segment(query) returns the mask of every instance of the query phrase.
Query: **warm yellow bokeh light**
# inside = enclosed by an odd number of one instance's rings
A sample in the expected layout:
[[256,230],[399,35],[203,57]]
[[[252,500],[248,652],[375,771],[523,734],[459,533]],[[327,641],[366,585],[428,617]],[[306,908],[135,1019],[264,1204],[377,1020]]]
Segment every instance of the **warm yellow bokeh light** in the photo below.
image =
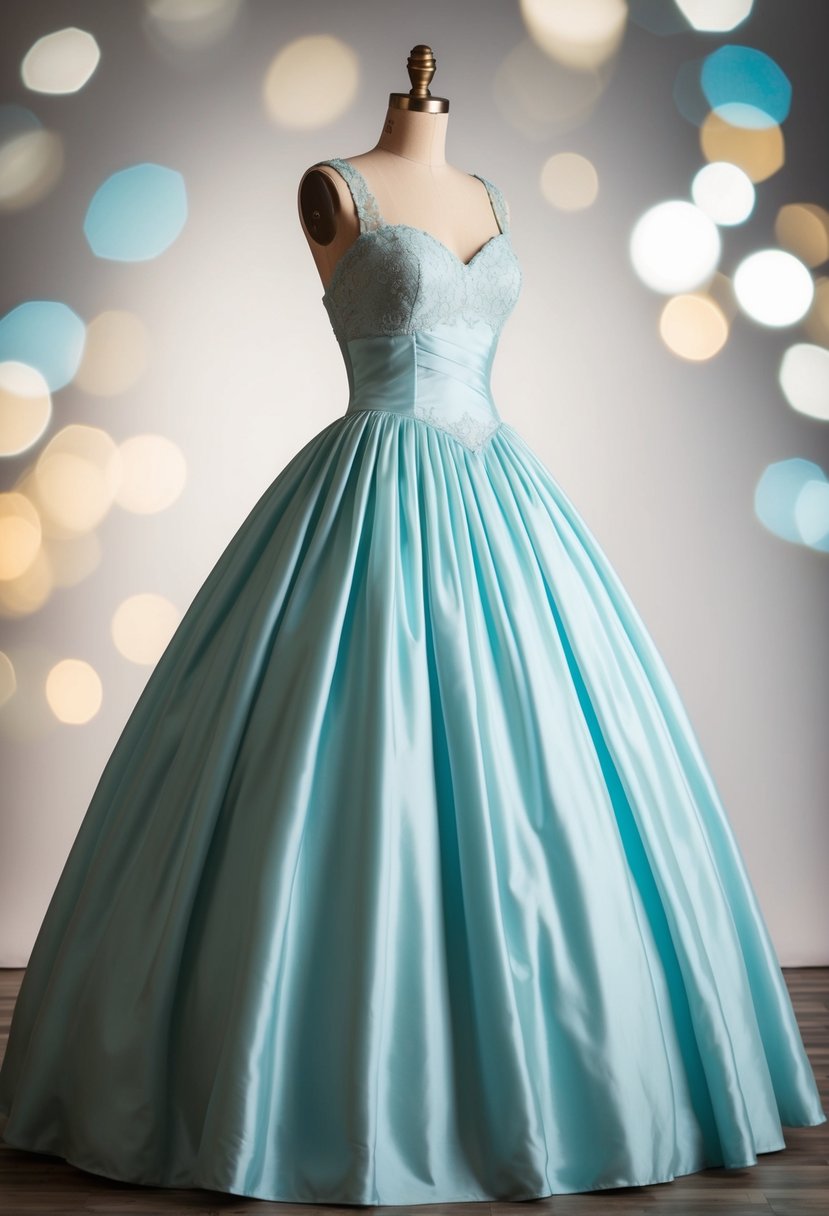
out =
[[792,203],[781,207],[777,215],[774,228],[775,236],[781,246],[798,257],[802,262],[811,267],[818,267],[829,258],[829,212],[815,204]]
[[88,322],[82,359],[73,379],[77,387],[92,395],[106,397],[118,395],[132,388],[140,378],[147,366],[149,339],[143,320],[131,312],[113,309],[102,312]]
[[54,589],[53,572],[45,547],[41,546],[38,550],[33,561],[18,577],[7,581],[0,579],[0,615],[8,617],[22,617],[30,615],[41,609],[51,597]]
[[309,130],[328,125],[346,113],[356,96],[359,80],[358,58],[352,48],[340,39],[328,34],[314,34],[301,37],[291,42],[278,53],[267,70],[263,84],[263,101],[267,115],[276,125],[293,130]]
[[773,125],[762,128],[737,127],[723,120],[720,114],[711,110],[701,124],[699,137],[702,152],[709,162],[728,161],[740,167],[753,182],[763,181],[779,171],[785,162],[784,136],[779,125]]
[[153,665],[157,662],[173,635],[181,619],[179,612],[173,604],[163,596],[151,592],[131,596],[120,604],[113,615],[111,630],[115,646],[122,655],[132,662],[144,665]]
[[141,434],[127,439],[120,445],[121,459],[121,478],[116,497],[117,504],[124,509],[139,514],[155,513],[166,509],[180,497],[187,480],[187,466],[183,453],[173,441],[161,435]]
[[727,340],[729,328],[727,319],[714,299],[704,293],[689,293],[676,296],[666,302],[659,319],[659,330],[661,338],[669,350],[680,357],[690,361],[703,361],[711,358],[721,350]]
[[85,532],[97,526],[111,507],[120,483],[120,451],[110,435],[101,428],[78,424],[70,424],[57,433],[41,452],[35,468],[39,499],[42,510],[69,532]]
[[84,660],[68,658],[60,661],[53,666],[46,677],[45,692],[47,701],[54,715],[60,722],[73,725],[85,724],[97,714],[102,704],[102,683],[95,669]]
[[41,543],[42,530],[40,516],[29,498],[16,491],[0,493],[0,581],[18,580],[36,559]]
[[521,0],[521,13],[528,32],[535,43],[548,55],[565,66],[578,69],[592,69],[605,62],[617,53],[624,34],[627,21],[627,6],[624,0]]
[[585,209],[595,202],[598,192],[598,174],[592,162],[587,158],[577,153],[569,152],[561,152],[549,157],[545,162],[541,170],[540,181],[542,196],[552,205],[561,210],[570,211]]
[[16,456],[25,451],[38,441],[47,429],[52,415],[52,400],[48,384],[40,370],[24,363],[10,360],[0,363],[0,456]]
[[47,196],[61,177],[65,159],[62,139],[58,134],[40,128],[24,132],[4,142],[0,148],[0,210],[13,211],[30,206]]

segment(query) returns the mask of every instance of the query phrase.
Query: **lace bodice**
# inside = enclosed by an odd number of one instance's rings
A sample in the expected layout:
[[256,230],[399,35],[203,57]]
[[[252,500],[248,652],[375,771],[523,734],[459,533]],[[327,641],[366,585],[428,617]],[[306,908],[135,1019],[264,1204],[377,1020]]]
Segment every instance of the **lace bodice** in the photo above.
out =
[[454,438],[471,452],[483,452],[502,424],[490,387],[490,371],[501,328],[517,300],[523,276],[510,241],[506,201],[498,187],[474,173],[486,188],[499,228],[466,263],[430,232],[405,223],[387,224],[362,173],[344,158],[316,162],[334,168],[347,182],[359,221],[359,235],[339,258],[322,298],[343,355],[349,382],[347,416],[383,413],[414,420]]
[[354,201],[360,228],[358,237],[341,256],[322,299],[339,341],[382,334],[410,334],[458,321],[483,322],[497,335],[515,304],[521,288],[522,273],[510,239],[506,201],[500,189],[481,175],[471,174],[485,185],[500,230],[465,263],[437,237],[412,225],[386,223],[362,173],[346,159],[334,158],[316,163],[332,167],[345,179]]

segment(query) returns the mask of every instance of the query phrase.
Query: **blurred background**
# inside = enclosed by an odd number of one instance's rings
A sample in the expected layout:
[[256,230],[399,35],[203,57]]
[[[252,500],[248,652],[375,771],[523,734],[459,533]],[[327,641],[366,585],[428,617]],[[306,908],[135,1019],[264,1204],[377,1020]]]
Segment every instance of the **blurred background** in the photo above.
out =
[[574,501],[618,571],[675,679],[732,822],[783,965],[829,963],[827,610],[829,571],[829,195],[827,151],[829,5],[814,0],[572,0],[295,2],[284,0],[4,0],[0,14],[0,714],[0,966],[23,966],[103,766],[150,674],[195,593],[252,506],[300,447],[347,408],[347,379],[296,209],[301,174],[317,160],[369,151],[379,138],[390,91],[408,91],[407,54],[425,42],[438,58],[432,93],[450,98],[447,160],[495,181],[507,196],[525,284],[494,361],[493,390],[501,415],[524,435]]

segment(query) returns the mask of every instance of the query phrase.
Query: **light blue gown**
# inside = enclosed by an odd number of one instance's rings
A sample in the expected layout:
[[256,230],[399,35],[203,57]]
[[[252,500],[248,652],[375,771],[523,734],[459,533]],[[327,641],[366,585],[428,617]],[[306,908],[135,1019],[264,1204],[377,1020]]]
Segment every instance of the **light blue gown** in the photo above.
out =
[[502,192],[481,175],[500,229],[466,265],[434,236],[406,224],[386,224],[357,167],[333,158],[354,196],[362,232],[340,260],[323,298],[348,374],[348,408],[301,448],[260,497],[216,562],[154,669],[103,772],[41,926],[15,1009],[0,1085],[7,1144],[54,1155],[113,1179],[309,1203],[400,1204],[521,1199],[659,1182],[710,1167],[742,1168],[785,1146],[782,1126],[814,1126],[826,1120],[783,977],[737,843],[675,686],[609,560],[552,474],[497,409],[489,384],[497,340],[522,286]]

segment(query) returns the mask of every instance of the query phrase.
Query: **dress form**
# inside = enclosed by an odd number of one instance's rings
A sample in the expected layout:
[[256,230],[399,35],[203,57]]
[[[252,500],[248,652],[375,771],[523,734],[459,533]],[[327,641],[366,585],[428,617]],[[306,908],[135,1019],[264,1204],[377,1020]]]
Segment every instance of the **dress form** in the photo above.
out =
[[[409,224],[433,235],[464,262],[468,262],[478,249],[499,231],[485,187],[476,177],[447,163],[445,153],[449,100],[430,96],[426,83],[433,73],[435,60],[428,47],[415,47],[409,59],[409,73],[414,85],[409,94],[391,93],[380,137],[371,150],[346,158],[363,174],[387,224]],[[327,288],[338,260],[359,235],[359,226],[348,188],[340,175],[326,166],[314,166],[306,171],[300,183],[298,198],[300,219],[323,284]]]

